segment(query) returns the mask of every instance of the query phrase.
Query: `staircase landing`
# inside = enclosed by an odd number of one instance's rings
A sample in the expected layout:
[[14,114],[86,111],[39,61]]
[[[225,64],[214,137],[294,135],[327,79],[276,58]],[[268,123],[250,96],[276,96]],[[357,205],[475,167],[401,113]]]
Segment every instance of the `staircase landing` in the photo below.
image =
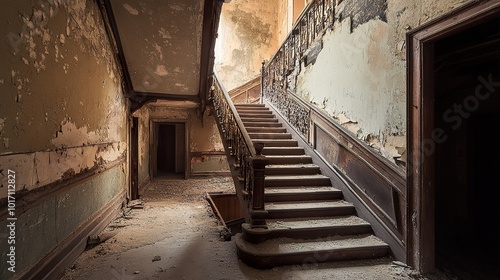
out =
[[255,267],[264,268],[285,265],[380,258],[390,255],[390,247],[373,234],[371,225],[357,216],[355,207],[344,200],[342,192],[331,185],[331,179],[321,174],[320,169],[305,152],[285,129],[270,109],[261,104],[234,104],[251,138],[254,142],[261,142],[265,145],[262,153],[270,162],[266,168],[265,187],[265,208],[268,213],[266,219],[267,228],[253,228],[248,224],[243,224],[241,233],[234,235],[238,256],[246,263]]

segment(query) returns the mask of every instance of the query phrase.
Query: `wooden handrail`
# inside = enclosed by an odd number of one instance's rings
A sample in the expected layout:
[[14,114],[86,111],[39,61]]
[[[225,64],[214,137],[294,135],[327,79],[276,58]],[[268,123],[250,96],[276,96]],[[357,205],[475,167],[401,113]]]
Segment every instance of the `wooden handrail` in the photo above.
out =
[[262,154],[263,144],[254,145],[228,93],[218,79],[215,71],[212,78],[212,86],[210,92],[210,99],[213,103],[216,113],[216,119],[218,127],[222,137],[230,165],[231,173],[237,187],[237,191],[246,200],[249,214],[248,218],[252,227],[265,227],[265,219],[266,213],[264,205],[264,190],[265,168],[269,161]]
[[323,18],[322,23],[321,23],[323,27],[321,31],[322,32],[328,27],[333,26],[335,9],[335,0],[313,0],[305,7],[298,17],[296,21],[293,25],[291,31],[288,33],[283,42],[272,57],[270,59],[265,67],[267,69],[271,63],[282,51],[284,47],[288,42],[292,41],[292,36],[296,36],[300,34],[300,27],[308,24],[303,22],[307,20],[307,17],[312,9],[316,8],[321,4],[323,11],[326,9],[330,11],[331,15],[328,19]]
[[254,157],[257,155],[256,151],[252,143],[252,141],[240,117],[227,91],[219,80],[216,72],[214,69],[214,84],[218,85],[220,87],[221,91],[222,94],[231,110],[232,113],[235,117],[235,121],[244,138],[246,145],[249,150],[251,156]]

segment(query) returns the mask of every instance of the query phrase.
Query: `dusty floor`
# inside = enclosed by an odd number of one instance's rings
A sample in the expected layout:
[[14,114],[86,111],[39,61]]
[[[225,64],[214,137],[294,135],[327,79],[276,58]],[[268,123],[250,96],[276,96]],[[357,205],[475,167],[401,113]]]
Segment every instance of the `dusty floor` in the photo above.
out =
[[151,183],[143,196],[144,208],[126,211],[108,226],[102,235],[112,238],[85,251],[73,265],[67,269],[61,280],[78,279],[135,280],[158,279],[297,279],[368,279],[372,280],[401,279],[449,279],[441,275],[425,278],[413,275],[411,270],[394,264],[390,258],[363,262],[349,262],[318,264],[310,264],[282,267],[266,270],[260,270],[249,267],[237,259],[234,241],[224,241],[221,235],[224,229],[217,219],[205,197],[207,192],[215,192],[234,193],[231,178],[218,177],[186,180],[157,180]]

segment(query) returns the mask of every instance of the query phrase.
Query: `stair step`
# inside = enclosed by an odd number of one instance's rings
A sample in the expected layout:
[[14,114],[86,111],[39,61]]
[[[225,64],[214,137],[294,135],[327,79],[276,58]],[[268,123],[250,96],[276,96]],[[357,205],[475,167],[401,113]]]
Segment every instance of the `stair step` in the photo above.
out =
[[328,186],[332,184],[329,177],[319,174],[312,175],[287,175],[265,176],[265,187],[280,186]]
[[243,238],[247,241],[253,243],[259,243],[272,238],[278,238],[282,237],[302,239],[312,239],[323,238],[337,235],[342,236],[351,235],[372,234],[373,232],[371,225],[359,217],[351,216],[308,218],[278,219],[270,219],[266,220],[267,228],[253,228],[245,222],[242,226]]
[[304,149],[300,147],[265,147],[264,145],[264,148],[262,152],[263,155],[304,155],[305,153]]
[[258,128],[267,127],[282,127],[282,124],[278,122],[243,122],[244,125],[247,129],[251,127],[260,127]]
[[273,115],[273,112],[266,108],[266,109],[253,110],[245,109],[237,109],[237,110],[241,117],[242,114],[252,115],[250,114],[256,114],[261,115],[259,114],[268,115]]
[[236,106],[236,108],[238,112],[249,111],[260,111],[265,112],[270,111],[270,109],[266,107],[246,107]]
[[253,143],[259,142],[264,144],[264,147],[291,147],[299,145],[297,140],[289,139],[252,139]]
[[266,122],[264,123],[274,122],[278,123],[278,119],[276,118],[264,118],[246,117],[241,117],[241,119],[243,123],[250,122]]
[[317,262],[328,262],[378,258],[386,256],[390,251],[389,246],[374,235],[337,236],[333,236],[326,238],[307,240],[288,238],[274,238],[261,243],[254,244],[245,241],[242,234],[240,233],[235,235],[235,240],[238,256],[246,263],[252,266],[262,268],[270,268],[275,266],[288,265],[303,264],[305,260]]
[[290,139],[292,138],[290,133],[249,133],[250,138],[255,139]]
[[265,202],[279,202],[296,201],[329,200],[335,200],[342,199],[343,197],[342,191],[339,190],[331,186],[299,186],[295,187],[265,187]]
[[265,174],[268,175],[288,175],[292,174],[297,175],[308,175],[319,174],[320,172],[320,167],[314,164],[284,164],[282,165],[267,165],[265,170]]
[[289,155],[291,156],[285,155],[267,155],[264,157],[269,160],[269,164],[271,165],[292,164],[308,164],[312,163],[312,159],[310,156],[306,155]]
[[235,104],[234,104],[236,108],[257,108],[261,107],[268,108],[264,105],[266,104],[254,103],[237,103]]
[[252,114],[241,112],[237,114],[239,114],[240,118],[251,118],[268,119],[273,119],[276,117],[272,114],[267,114],[263,113],[257,114],[259,113],[250,113]]
[[247,132],[250,133],[286,133],[286,128],[274,127],[246,127]]
[[355,209],[353,205],[342,200],[330,201],[304,201],[282,202],[265,202],[265,208],[268,213],[267,218],[271,219],[294,218],[317,217],[338,216],[355,215]]

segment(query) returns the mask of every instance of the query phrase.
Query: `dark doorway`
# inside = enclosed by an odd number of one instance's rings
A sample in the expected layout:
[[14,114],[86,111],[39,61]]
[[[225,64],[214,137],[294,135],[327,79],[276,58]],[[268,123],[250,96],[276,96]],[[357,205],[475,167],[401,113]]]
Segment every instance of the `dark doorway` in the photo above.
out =
[[500,212],[494,200],[500,195],[500,182],[496,173],[500,165],[495,162],[500,156],[500,150],[495,135],[500,123],[500,65],[500,17],[481,24],[435,43],[435,129],[442,132],[442,141],[437,141],[435,158],[436,162],[435,174],[436,267],[444,271],[449,271],[460,279],[498,279],[500,263],[500,232],[497,224],[500,220]]
[[472,3],[408,34],[408,147],[409,155],[408,168],[409,218],[408,255],[409,263],[422,272],[432,272],[436,268],[450,275],[452,279],[497,279],[500,274],[500,228],[496,224],[499,220],[500,212],[495,202],[500,192],[500,184],[496,175],[499,166],[496,162],[500,155],[496,142],[496,133],[500,117],[500,1],[485,1],[481,3]]
[[159,123],[155,126],[157,131],[155,139],[156,145],[156,169],[155,176],[184,177],[186,169],[185,165],[186,161],[186,148],[185,123]]
[[138,149],[139,145],[139,135],[138,118],[133,116],[131,126],[130,145],[131,155],[130,162],[131,160],[130,169],[130,175],[131,179],[130,182],[130,200],[134,200],[138,198],[138,169],[139,153]]

